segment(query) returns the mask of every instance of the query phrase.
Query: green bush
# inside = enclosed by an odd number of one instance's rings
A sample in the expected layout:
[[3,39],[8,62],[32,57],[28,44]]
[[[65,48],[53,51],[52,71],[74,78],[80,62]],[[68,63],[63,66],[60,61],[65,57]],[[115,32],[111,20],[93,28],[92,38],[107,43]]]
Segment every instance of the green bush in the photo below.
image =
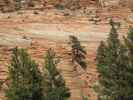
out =
[[59,4],[57,4],[56,3],[55,8],[59,10],[64,10],[65,9],[63,5]]

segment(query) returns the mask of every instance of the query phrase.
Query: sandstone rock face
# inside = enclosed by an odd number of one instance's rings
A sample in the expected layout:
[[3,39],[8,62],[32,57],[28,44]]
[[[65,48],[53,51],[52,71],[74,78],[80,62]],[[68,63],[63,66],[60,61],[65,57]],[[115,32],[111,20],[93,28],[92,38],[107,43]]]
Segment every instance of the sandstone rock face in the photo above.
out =
[[127,6],[132,9],[133,9],[133,0],[80,0],[82,6],[98,5],[99,4],[103,7],[114,6],[118,6],[122,5]]
[[127,4],[130,9],[133,10],[133,0],[127,0]]
[[98,0],[80,0],[82,6],[89,6],[94,5],[92,6],[96,5],[97,1]]
[[[107,38],[110,28],[108,24],[108,19],[112,16],[118,21],[122,21],[122,27],[120,31],[121,37],[123,38],[122,34],[126,33],[128,26],[127,20],[129,22],[133,22],[133,15],[128,10],[130,9],[123,8],[113,9],[112,8],[110,12],[105,9],[100,9],[96,7],[97,3],[103,4],[103,8],[106,6],[118,6],[120,2],[125,5],[132,7],[133,0],[80,0],[80,5],[84,8],[84,6],[88,16],[78,17],[80,16],[74,17],[65,16],[59,10],[51,9],[47,9],[43,11],[39,11],[38,10],[39,14],[35,15],[32,10],[28,10],[20,11],[24,14],[18,14],[17,12],[2,14],[0,14],[0,26],[1,24],[0,31],[0,81],[4,81],[1,89],[6,89],[7,79],[7,69],[8,63],[10,59],[10,55],[13,47],[16,46],[26,47],[29,51],[30,55],[41,65],[43,58],[42,58],[45,52],[48,48],[52,48],[56,50],[57,53],[61,59],[61,61],[59,65],[59,69],[64,78],[66,82],[67,87],[70,88],[71,96],[71,100],[82,100],[82,92],[84,95],[89,97],[89,100],[97,100],[96,95],[92,88],[93,85],[97,79],[97,73],[95,63],[95,56],[97,47],[101,40],[105,40]],[[81,68],[75,72],[73,66],[70,61],[70,56],[68,55],[70,51],[68,44],[68,39],[69,35],[73,35],[79,38],[79,39],[85,48],[87,52],[87,63],[89,64],[86,73],[80,76]],[[58,2],[59,3],[63,2],[63,0],[30,0],[35,2],[32,3],[39,6],[44,3],[44,1],[48,2],[47,5],[52,5],[52,6]],[[14,8],[14,4],[15,4],[14,0],[0,0],[0,8],[10,9],[10,6]],[[0,100],[6,100],[4,94],[3,90],[0,93]],[[29,0],[23,0],[23,8],[27,8],[26,4],[28,3],[24,2]],[[8,4],[4,1],[10,1]],[[50,4],[49,1],[53,1]],[[126,18],[126,21],[122,20]]]
[[[53,5],[61,3],[65,4],[64,3],[68,2],[68,0],[20,0],[20,2],[17,2],[14,0],[0,0],[0,9],[11,10],[13,9],[13,11],[18,3],[19,6],[19,3],[21,3],[20,6],[25,9],[29,7],[36,7],[34,6],[38,5],[38,7],[42,7],[50,4],[50,5],[52,4]],[[79,4],[83,7],[89,6],[87,7],[93,6],[97,6],[99,3],[102,7],[113,6],[119,6],[120,4],[123,5],[127,5],[131,8],[133,8],[132,5],[133,7],[133,0],[76,0],[74,1],[79,2]],[[69,0],[70,2],[72,1],[70,0]]]
[[0,10],[2,10],[4,12],[14,11],[19,9],[22,8],[20,9],[25,9],[29,7],[36,7],[34,6],[39,5],[41,7],[42,4],[44,3],[43,0],[22,0],[18,1],[12,0],[0,0]]
[[7,34],[9,35],[3,34],[0,33],[0,38],[1,36],[0,41],[1,41],[0,44],[1,45],[16,46],[19,46],[26,47],[31,45],[32,41],[30,38],[27,38],[23,36],[24,37],[20,36],[12,35]]
[[120,0],[99,0],[103,5],[104,3],[104,6],[117,5],[119,4]]

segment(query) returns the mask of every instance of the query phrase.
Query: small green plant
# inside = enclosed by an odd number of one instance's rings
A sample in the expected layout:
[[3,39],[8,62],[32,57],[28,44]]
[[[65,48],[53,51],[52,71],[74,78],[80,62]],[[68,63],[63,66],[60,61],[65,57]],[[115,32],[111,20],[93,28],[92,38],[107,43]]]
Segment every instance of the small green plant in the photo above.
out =
[[57,4],[56,3],[55,8],[59,10],[64,10],[65,9],[63,5],[59,4]]

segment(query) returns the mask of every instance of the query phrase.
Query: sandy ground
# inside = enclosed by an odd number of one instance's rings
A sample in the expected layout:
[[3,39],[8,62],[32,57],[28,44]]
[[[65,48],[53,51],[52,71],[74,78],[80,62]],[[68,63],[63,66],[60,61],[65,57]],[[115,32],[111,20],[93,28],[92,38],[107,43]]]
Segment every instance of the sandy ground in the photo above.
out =
[[[89,16],[63,16],[63,12],[55,10],[51,10],[37,11],[40,13],[36,15],[36,14],[32,13],[35,11],[24,11],[6,14],[0,14],[0,69],[0,80],[5,80],[7,77],[7,66],[9,63],[10,59],[11,49],[16,46],[23,47],[27,48],[32,57],[42,66],[41,63],[43,60],[43,56],[45,52],[48,48],[54,48],[61,60],[63,61],[58,65],[63,67],[59,67],[59,69],[64,77],[66,81],[66,85],[70,88],[71,94],[72,92],[71,100],[82,100],[80,95],[84,95],[89,97],[89,100],[97,100],[96,95],[92,88],[93,84],[95,83],[97,79],[97,75],[95,63],[95,56],[97,48],[101,40],[106,40],[107,37],[109,32],[110,27],[108,24],[108,19],[111,15],[116,21],[121,21],[121,27],[119,31],[120,37],[120,38],[126,33],[128,28],[128,27],[133,24],[126,21],[128,20],[124,20],[128,17],[127,15],[131,12],[127,9],[123,9],[113,10],[109,12],[102,10],[98,14],[100,17],[101,21],[96,24],[91,23],[93,22],[88,21]],[[84,47],[85,46],[87,53],[86,57],[87,57],[88,68],[87,68],[86,72],[85,72],[81,74],[78,72],[83,72],[80,67],[78,71],[73,71],[73,66],[70,62],[70,57],[67,53],[69,52],[70,48],[68,44],[70,34],[71,35],[73,35],[79,38],[79,39]],[[1,90],[0,96],[3,100],[4,95],[2,91]],[[2,87],[6,87],[4,83]]]

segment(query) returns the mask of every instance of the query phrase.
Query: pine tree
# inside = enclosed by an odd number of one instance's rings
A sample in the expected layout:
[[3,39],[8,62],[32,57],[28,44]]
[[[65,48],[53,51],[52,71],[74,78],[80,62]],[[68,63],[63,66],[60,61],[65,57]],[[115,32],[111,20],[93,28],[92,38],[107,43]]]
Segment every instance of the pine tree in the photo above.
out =
[[133,40],[133,27],[130,26],[129,29],[127,38],[131,40],[132,42]]
[[86,64],[85,57],[86,59],[85,54],[86,56],[86,52],[83,47],[84,46],[81,46],[80,42],[77,37],[73,36],[68,37],[70,38],[71,49],[72,57],[72,62],[76,62],[78,64],[84,69],[86,69],[87,65]]
[[69,97],[70,96],[69,89],[65,87],[65,82],[62,77],[60,73],[59,72],[56,67],[57,67],[57,65],[59,62],[58,58],[56,56],[55,52],[51,49],[49,49],[46,54],[45,59],[44,75],[44,83],[43,81],[44,86],[44,90],[45,94],[44,93],[45,100],[67,100]]
[[41,83],[42,79],[41,74],[38,69],[38,65],[34,62],[36,61],[31,60],[30,56],[27,54],[26,50],[22,49],[15,48],[13,51],[13,53],[11,59],[11,63],[9,67],[8,68],[9,72],[9,76],[10,82],[9,87],[6,92],[6,94],[7,100],[42,100],[42,94]]
[[116,64],[112,66],[115,66],[113,67],[117,69],[113,70],[117,72],[114,73],[114,79],[112,80],[115,80],[111,83],[113,83],[112,94],[111,96],[113,100],[132,100],[133,98],[133,89],[132,91],[133,85],[132,86],[133,82],[133,64],[132,59],[133,59],[131,55],[130,57],[130,53],[126,47],[126,46],[121,44],[119,52],[119,55],[116,60]]
[[107,69],[106,65],[107,67],[107,59],[106,61],[107,57],[107,53],[106,55],[107,51],[107,47],[103,41],[101,41],[100,45],[97,50],[97,52],[96,56],[97,54],[96,59],[98,68],[97,66],[98,70],[98,72],[102,74],[104,74],[105,71],[106,73],[106,67]]
[[133,51],[132,46],[133,48],[132,41],[133,33],[132,29],[129,29],[128,35],[126,39],[125,37],[125,43],[123,44],[119,41],[117,33],[117,30],[115,26],[117,24],[112,21],[110,23],[112,27],[108,40],[107,38],[107,40],[106,46],[105,43],[101,42],[101,44],[98,49],[97,58],[97,68],[100,75],[98,87],[98,92],[99,100],[133,100],[133,89],[132,91],[133,85],[132,85],[133,83]]
[[[133,78],[133,73],[132,60],[132,56],[131,58],[130,53],[125,45],[121,44],[120,44],[119,48],[118,55],[116,58],[115,63],[113,63],[109,66],[110,65],[107,65],[107,69],[102,72],[99,73],[101,74],[100,81],[100,87],[101,85],[100,89],[101,89],[99,92],[100,96],[99,94],[99,100],[132,100],[133,98],[133,89],[132,91],[133,85],[132,87],[133,81],[132,82]],[[99,65],[98,67],[100,67]]]
[[125,95],[126,99],[124,100],[132,100],[133,98],[133,89],[132,91],[133,85],[132,86],[133,82],[132,79],[133,81],[133,28],[131,27],[130,26],[128,33],[127,34],[127,38],[124,38],[126,47],[128,51],[127,54],[127,55],[129,59],[127,60],[130,62],[126,63],[128,65],[127,68],[128,71],[127,72],[123,72],[127,75],[128,75],[127,78],[128,84],[127,82],[126,96]]
[[133,28],[131,27],[129,27],[129,30],[127,34],[127,38],[124,38],[125,42],[125,43],[127,46],[131,54],[130,56],[133,56]]
[[108,58],[109,56],[108,60],[109,58],[108,63],[112,64],[115,60],[115,59],[118,55],[117,52],[119,48],[120,42],[118,38],[117,27],[116,29],[116,24],[112,19],[110,20],[111,30],[109,36],[107,40],[107,44]]
[[111,30],[108,38],[107,41],[106,46],[104,42],[101,42],[101,44],[98,49],[97,56],[97,67],[99,74],[100,72],[100,77],[99,81],[101,88],[99,93],[100,97],[99,96],[100,100],[115,100],[110,98],[113,98],[113,92],[115,92],[114,87],[114,82],[115,82],[114,78],[117,77],[116,74],[116,73],[120,72],[117,69],[118,66],[116,66],[116,60],[119,54],[118,54],[120,46],[120,41],[119,41],[115,22],[112,21],[114,20],[110,20]]

